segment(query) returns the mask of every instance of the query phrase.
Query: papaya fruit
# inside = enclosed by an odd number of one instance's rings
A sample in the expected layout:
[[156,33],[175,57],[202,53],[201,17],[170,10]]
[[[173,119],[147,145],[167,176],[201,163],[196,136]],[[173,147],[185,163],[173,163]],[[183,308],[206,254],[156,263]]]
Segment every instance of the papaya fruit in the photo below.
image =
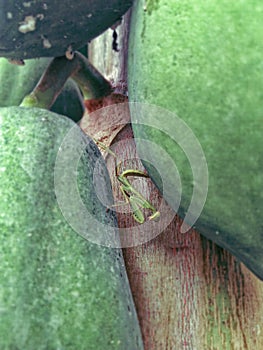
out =
[[89,41],[103,32],[120,19],[123,14],[127,11],[132,4],[132,0],[109,0],[106,4],[104,0],[86,0],[74,1],[46,0],[45,2],[38,0],[31,1],[13,0],[6,1],[0,0],[0,57],[7,57],[15,59],[25,59],[41,57],[56,57],[66,55],[71,56],[71,52],[83,46]]
[[0,78],[1,82],[0,97],[0,107],[17,106],[21,103],[24,97],[31,92],[37,83],[41,75],[48,65],[51,60],[48,58],[35,59],[26,61],[24,65],[19,65],[11,64],[8,60],[4,58],[0,58]]
[[[0,94],[0,107],[15,106],[19,106],[25,96],[29,94],[34,88],[43,73],[51,61],[51,58],[45,58],[33,59],[25,61],[25,65],[22,66],[11,64],[4,58],[0,58],[0,79],[1,83]],[[84,111],[84,103],[79,89],[76,83],[72,79],[68,79],[62,91],[51,108],[53,112],[64,115],[77,122],[82,118]]]
[[[190,217],[190,223],[202,234],[228,250],[242,262],[261,279],[263,279],[263,239],[261,214],[263,201],[262,189],[263,185],[262,168],[263,150],[262,139],[263,125],[262,121],[263,99],[262,89],[263,85],[262,55],[263,51],[262,30],[263,3],[259,0],[251,2],[237,1],[191,1],[172,0],[148,1],[146,7],[143,0],[136,0],[133,8],[129,47],[129,65],[128,80],[130,101],[140,103],[131,108],[133,127],[140,157],[151,161],[144,164],[157,186],[161,189],[163,184],[161,178],[166,181],[168,190],[164,195],[167,201],[185,219]],[[178,184],[178,177],[171,164],[177,167],[181,182],[181,199],[179,205]],[[145,139],[160,147],[154,151],[140,141]],[[202,209],[194,221],[196,207],[201,204]],[[153,164],[159,164],[159,177],[155,170]],[[190,203],[195,194],[196,206]]]
[[[121,250],[115,244],[118,239],[117,224],[115,214],[105,204],[113,202],[109,177],[105,165],[96,146],[70,119],[39,108],[6,107],[0,109],[0,295],[0,350],[44,349],[48,350],[63,349],[71,350],[80,349],[143,349],[141,335],[125,269]],[[85,207],[85,217],[94,218],[81,220],[81,212],[76,209],[70,184],[76,182],[81,202]],[[56,179],[57,160],[60,154],[72,148],[71,157],[63,158],[61,171]],[[76,130],[75,136],[82,147],[64,141],[70,130]],[[99,196],[95,189],[93,176],[95,169],[99,169]],[[65,210],[57,198],[64,198],[71,217],[65,220]],[[78,160],[76,169],[69,174],[66,165],[71,163],[74,159]],[[56,190],[56,180],[60,190]]]

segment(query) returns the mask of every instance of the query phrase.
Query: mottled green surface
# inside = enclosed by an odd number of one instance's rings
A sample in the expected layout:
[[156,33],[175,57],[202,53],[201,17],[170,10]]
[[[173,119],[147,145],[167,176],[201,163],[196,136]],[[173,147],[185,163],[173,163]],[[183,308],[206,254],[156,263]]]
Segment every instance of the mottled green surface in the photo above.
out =
[[45,69],[46,69],[51,59],[47,58],[35,59],[25,61],[25,65],[23,66],[12,64],[5,58],[0,58],[0,79],[1,83],[0,92],[0,107],[14,106],[18,106],[22,101],[25,96],[31,92],[37,83]]
[[[238,0],[234,1],[197,1],[163,0],[146,2],[149,6],[144,10],[144,1],[137,0],[135,5],[132,19],[129,54],[129,92],[130,100],[155,104],[175,113],[186,122],[193,131],[201,144],[207,160],[209,175],[209,189],[205,208],[196,225],[200,232],[228,249],[240,259],[263,280],[263,251],[262,214],[263,198],[262,194],[263,182],[262,171],[263,149],[262,139],[263,129],[263,28],[262,24],[263,12],[263,4],[261,0],[249,1]],[[180,212],[183,216],[189,205],[193,188],[193,179],[189,163],[182,151],[167,135],[161,135],[159,130],[134,126],[135,136],[147,138],[161,145],[173,159],[180,173],[183,189]],[[171,190],[166,198],[174,208],[177,201],[175,189],[176,185],[168,160],[157,153],[149,156],[157,161],[163,170],[161,175],[167,179]],[[170,134],[176,135],[177,125],[171,114],[167,113],[158,114],[160,124],[169,125]],[[154,115],[146,115],[139,117],[134,113],[132,121],[153,123]],[[141,148],[138,141],[139,150],[142,157],[151,152]]]
[[[0,292],[0,350],[49,350],[142,349],[140,333],[123,261],[121,250],[108,248],[94,244],[84,239],[71,228],[62,215],[56,201],[54,189],[54,166],[58,150],[64,136],[75,124],[68,119],[44,110],[14,107],[0,108]],[[86,227],[87,235],[109,235],[108,228],[116,227],[116,217],[97,199],[93,185],[93,169],[100,155],[95,143],[89,143],[84,156],[80,159],[78,171],[78,188],[86,209],[101,223],[105,224],[105,232],[99,232],[99,227],[90,225]],[[111,204],[112,198],[109,180],[105,166],[101,163],[101,191]],[[65,197],[70,197],[70,190],[64,187]],[[62,173],[61,181],[65,181]]]
[[[20,66],[12,64],[5,58],[0,58],[0,80],[1,84],[0,89],[0,107],[15,106],[19,106],[24,97],[32,91],[47,67],[51,60],[50,58],[43,58],[26,60],[24,66]],[[75,82],[69,79],[51,109],[53,112],[64,115],[77,122],[82,118],[84,110],[83,101],[79,89],[75,83]]]

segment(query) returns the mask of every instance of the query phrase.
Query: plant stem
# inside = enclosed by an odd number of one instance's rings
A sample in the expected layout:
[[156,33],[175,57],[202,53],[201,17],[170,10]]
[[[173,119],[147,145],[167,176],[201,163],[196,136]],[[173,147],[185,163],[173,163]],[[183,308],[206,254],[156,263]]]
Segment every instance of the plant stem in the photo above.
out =
[[89,62],[87,58],[78,52],[76,51],[72,60],[67,59],[65,56],[54,58],[49,65],[32,92],[24,98],[20,106],[29,107],[36,107],[48,109],[51,107],[60,93],[69,77],[73,78],[78,84],[83,93],[84,98],[86,99],[103,97],[111,93],[112,89],[111,85]]

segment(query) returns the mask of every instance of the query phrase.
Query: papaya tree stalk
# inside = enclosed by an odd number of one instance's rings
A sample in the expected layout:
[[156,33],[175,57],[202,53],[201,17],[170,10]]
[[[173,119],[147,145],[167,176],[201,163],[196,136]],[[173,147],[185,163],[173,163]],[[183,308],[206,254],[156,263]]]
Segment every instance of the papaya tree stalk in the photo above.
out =
[[44,72],[36,86],[31,93],[24,98],[20,105],[24,107],[36,107],[49,109],[55,101],[65,84],[68,78],[70,77],[76,81],[83,93],[84,99],[98,98],[101,97],[106,96],[112,92],[112,87],[109,81],[105,79],[93,65],[89,63],[88,59],[79,52],[75,52],[73,59],[70,60],[64,56],[54,58]]

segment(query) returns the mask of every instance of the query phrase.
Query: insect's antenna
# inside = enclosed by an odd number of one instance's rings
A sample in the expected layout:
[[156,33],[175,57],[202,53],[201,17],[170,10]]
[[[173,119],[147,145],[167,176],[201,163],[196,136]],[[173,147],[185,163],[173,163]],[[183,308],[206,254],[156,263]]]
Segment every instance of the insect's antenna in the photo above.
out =
[[112,155],[116,160],[117,156],[110,148],[110,146],[107,146],[102,142],[95,138],[93,138],[93,140],[97,145],[99,147],[111,155]]
[[118,177],[120,173],[120,170],[122,162],[117,163],[117,158],[115,158],[115,173],[116,177]]

